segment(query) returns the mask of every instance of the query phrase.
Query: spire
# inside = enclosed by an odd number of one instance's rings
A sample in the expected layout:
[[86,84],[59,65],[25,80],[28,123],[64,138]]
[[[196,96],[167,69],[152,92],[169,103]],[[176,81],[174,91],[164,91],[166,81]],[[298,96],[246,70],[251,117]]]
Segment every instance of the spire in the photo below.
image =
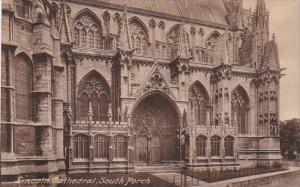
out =
[[268,19],[269,14],[266,8],[265,1],[263,0],[257,0],[257,4],[255,14],[255,21],[256,29],[259,30],[267,31],[268,33],[269,27],[269,17]]
[[264,70],[268,69],[273,70],[279,70],[280,68],[279,58],[278,53],[278,49],[277,44],[275,40],[275,35],[273,35],[272,40],[267,42],[264,48],[264,57],[261,64],[260,69],[260,70]]
[[263,0],[257,0],[256,13],[257,16],[264,16],[267,11],[266,12],[266,8],[265,1]]
[[232,26],[238,27],[241,26],[241,22],[242,22],[241,18],[241,14],[243,6],[243,0],[223,0],[223,2],[227,10],[228,14],[228,20]]
[[124,12],[122,17],[121,34],[120,33],[119,48],[120,50],[131,51],[132,49],[132,47],[130,41],[130,34],[128,26],[127,13],[127,8],[128,7],[124,6]]

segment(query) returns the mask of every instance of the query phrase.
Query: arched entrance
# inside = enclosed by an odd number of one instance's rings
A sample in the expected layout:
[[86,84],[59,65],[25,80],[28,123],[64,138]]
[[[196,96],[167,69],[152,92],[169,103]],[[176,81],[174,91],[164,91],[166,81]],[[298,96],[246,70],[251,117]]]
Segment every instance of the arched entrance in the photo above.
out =
[[175,161],[179,159],[179,155],[177,135],[177,130],[179,126],[179,116],[177,111],[174,105],[167,96],[159,93],[154,93],[147,96],[141,100],[135,109],[133,113],[133,122],[135,138],[135,163],[149,164],[148,165]]

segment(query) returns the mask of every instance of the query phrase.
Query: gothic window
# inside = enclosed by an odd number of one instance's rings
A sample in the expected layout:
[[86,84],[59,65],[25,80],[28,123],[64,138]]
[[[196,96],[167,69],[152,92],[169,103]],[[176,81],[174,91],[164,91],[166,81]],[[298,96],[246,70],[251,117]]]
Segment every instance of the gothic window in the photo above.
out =
[[87,93],[82,93],[80,97],[79,104],[80,116],[78,117],[82,120],[88,120],[88,116],[89,104],[89,98]]
[[99,31],[95,33],[95,36],[96,48],[100,48],[100,49],[104,48],[103,43],[104,45],[103,40]]
[[28,20],[29,16],[29,3],[27,1],[23,0],[15,0],[14,2],[15,4],[15,8],[17,16],[23,18],[27,18]]
[[106,94],[101,94],[100,97],[100,101],[99,105],[100,103],[99,110],[102,112],[99,112],[100,121],[107,121],[108,119],[108,111],[109,103],[108,98]]
[[95,136],[94,143],[95,141],[94,150],[94,157],[97,158],[108,159],[108,151],[109,149],[108,140],[107,136],[101,135],[97,135],[99,136]]
[[88,47],[93,48],[94,48],[94,32],[92,32],[91,29],[88,33]]
[[1,118],[3,121],[7,121],[8,119],[9,111],[8,113],[9,108],[9,104],[8,106],[9,100],[9,96],[8,92],[10,90],[5,87],[4,86],[8,86],[8,62],[7,53],[4,51],[2,51],[1,58],[1,85],[4,85],[1,88]]
[[92,106],[93,116],[93,121],[98,121],[99,119],[99,110],[98,95],[97,96],[96,92],[92,92],[94,93],[91,93],[90,97],[90,101]]
[[121,32],[121,21],[122,19],[119,13],[115,13],[113,17],[114,25],[117,26],[116,31],[117,29],[117,34],[120,34]]
[[16,113],[16,118],[19,119],[28,120],[32,120],[32,98],[31,91],[32,93],[33,71],[32,64],[28,57],[24,55],[21,54],[16,57],[14,61],[15,63],[15,73],[14,75],[15,83]]
[[88,158],[89,156],[89,148],[88,137],[87,135],[79,134],[80,135],[75,135],[73,139],[73,146],[74,158]]
[[216,42],[218,38],[220,35],[220,33],[216,31],[214,31],[214,33],[213,31],[207,39],[205,43],[205,47],[209,49],[214,49],[216,45]]
[[245,135],[246,133],[247,135],[248,127],[248,106],[249,100],[247,94],[243,88],[239,86],[232,92],[231,99],[231,108],[232,118],[231,116],[232,122],[232,126],[238,127],[239,134]]
[[131,36],[131,40],[132,48],[134,49],[136,45],[135,44],[135,40],[133,36]]
[[208,107],[207,109],[208,101],[208,96],[207,92],[201,83],[197,82],[191,86],[191,87],[189,91],[189,97],[192,114],[193,119],[196,125],[206,125],[207,123],[207,117]]
[[80,36],[81,42],[80,40],[80,44],[82,47],[86,47],[86,40],[87,34],[85,30],[83,30],[85,29],[81,30]]
[[141,43],[142,47],[141,45],[142,50],[141,53],[146,54],[147,54],[147,49],[148,49],[147,45],[147,41],[144,37],[144,40],[143,38]]
[[99,48],[103,48],[102,42],[103,40],[102,36],[101,23],[95,19],[95,17],[90,14],[91,13],[86,12],[81,14],[75,19],[72,35],[73,33],[73,39],[76,45],[76,46],[93,48],[95,47]]
[[107,121],[108,119],[108,110],[110,93],[109,92],[109,87],[107,83],[103,77],[99,74],[96,72],[91,72],[87,77],[87,78],[82,80],[79,87],[78,109],[79,115],[78,113],[79,119],[80,120],[88,120],[89,107],[90,105],[93,113],[93,117],[92,120],[97,121]]
[[234,154],[234,138],[231,136],[227,136],[226,138],[225,136],[224,142],[225,152],[225,156],[233,156]]
[[[170,43],[171,49],[170,48],[171,54],[172,55],[178,55],[176,54],[179,50],[180,44],[181,46],[180,42],[183,42],[185,49],[189,50],[190,48],[189,34],[184,30],[184,28],[179,25],[176,25],[167,33],[166,38],[166,42]],[[181,38],[183,39],[180,39]]]
[[179,38],[180,33],[179,26],[180,25],[177,25],[171,29],[168,33],[166,37],[166,41],[169,43],[173,43],[176,42],[177,38]]
[[135,46],[136,50],[137,53],[141,53],[141,40],[138,36],[135,41],[136,41],[136,42]]
[[126,158],[127,152],[127,140],[124,136],[120,135],[117,135],[114,139],[114,158]]
[[145,54],[146,54],[147,50],[148,49],[144,49],[149,47],[147,45],[148,41],[148,33],[144,25],[138,19],[134,18],[129,21],[129,25],[131,36],[131,43],[133,46],[135,50],[136,48],[136,53]]
[[73,35],[74,41],[76,46],[79,46],[79,31],[76,27],[73,31]]
[[9,104],[8,106],[9,101],[9,97],[8,90],[4,88],[1,88],[1,120],[4,121],[8,121],[9,119]]
[[221,139],[222,138],[216,135],[214,136],[212,136],[210,140],[211,152],[211,156],[220,156]]
[[108,11],[106,11],[104,12],[102,17],[103,17],[105,29],[106,30],[106,34],[109,35],[110,31],[110,13],[109,15]]
[[206,147],[207,137],[206,137],[202,135],[201,135],[197,137],[196,140],[196,146],[197,156],[201,156],[202,157],[206,156]]

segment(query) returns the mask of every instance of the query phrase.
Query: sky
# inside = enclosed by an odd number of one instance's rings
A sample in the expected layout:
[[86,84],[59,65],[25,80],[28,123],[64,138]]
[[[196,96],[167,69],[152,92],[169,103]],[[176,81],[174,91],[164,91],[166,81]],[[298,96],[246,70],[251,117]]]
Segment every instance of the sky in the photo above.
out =
[[[279,50],[279,56],[281,68],[286,68],[286,70],[282,72],[286,75],[281,78],[280,83],[280,120],[285,120],[293,118],[300,118],[300,0],[265,0],[266,4],[266,8],[268,9],[270,16],[269,20],[270,24],[270,38],[274,32],[278,46]],[[244,8],[251,8],[252,12],[255,10],[257,0],[244,0]]]

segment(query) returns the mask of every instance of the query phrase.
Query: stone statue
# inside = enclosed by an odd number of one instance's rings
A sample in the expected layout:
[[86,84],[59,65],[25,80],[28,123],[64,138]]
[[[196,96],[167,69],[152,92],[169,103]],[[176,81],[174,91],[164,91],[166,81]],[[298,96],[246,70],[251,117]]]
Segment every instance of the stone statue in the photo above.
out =
[[48,17],[46,10],[46,7],[44,3],[45,3],[44,0],[34,0],[33,2],[33,6],[35,13],[34,15],[36,22],[40,22],[44,23],[49,24]]

